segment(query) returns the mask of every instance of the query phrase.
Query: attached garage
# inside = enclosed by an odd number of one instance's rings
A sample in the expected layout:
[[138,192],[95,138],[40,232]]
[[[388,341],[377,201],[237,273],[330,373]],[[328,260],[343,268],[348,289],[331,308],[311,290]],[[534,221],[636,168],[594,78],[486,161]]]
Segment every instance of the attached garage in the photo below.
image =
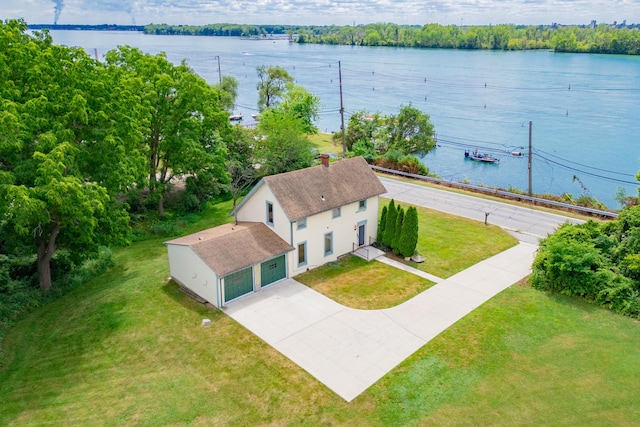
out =
[[224,302],[228,302],[234,299],[251,292],[254,290],[253,269],[254,268],[250,267],[228,275],[223,278],[224,288]]
[[171,277],[180,285],[217,307],[222,307],[226,303],[286,277],[286,253],[294,249],[263,223],[243,222],[236,224],[227,224],[173,240],[165,243],[168,249]]
[[284,254],[280,256],[264,262],[261,265],[260,273],[261,277],[261,286],[266,286],[279,280],[286,278],[286,258]]

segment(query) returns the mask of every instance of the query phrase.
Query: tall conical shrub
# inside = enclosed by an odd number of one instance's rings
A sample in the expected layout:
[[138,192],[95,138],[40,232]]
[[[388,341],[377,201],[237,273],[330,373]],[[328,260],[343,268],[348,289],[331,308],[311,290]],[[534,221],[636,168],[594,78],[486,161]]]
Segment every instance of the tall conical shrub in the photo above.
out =
[[395,233],[395,225],[397,217],[397,212],[393,198],[388,206],[386,222],[384,232],[383,238],[382,240],[383,244],[390,247]]
[[382,209],[381,217],[378,225],[377,238],[378,241],[382,241],[383,236],[386,224],[387,214],[388,209],[385,205]]
[[391,244],[392,250],[394,254],[399,254],[398,247],[399,239],[401,232],[404,219],[404,209],[400,206],[398,206],[397,215],[394,235]]
[[398,247],[399,253],[404,257],[410,257],[414,255],[418,239],[418,217],[417,210],[414,206],[410,206],[405,215],[399,240]]

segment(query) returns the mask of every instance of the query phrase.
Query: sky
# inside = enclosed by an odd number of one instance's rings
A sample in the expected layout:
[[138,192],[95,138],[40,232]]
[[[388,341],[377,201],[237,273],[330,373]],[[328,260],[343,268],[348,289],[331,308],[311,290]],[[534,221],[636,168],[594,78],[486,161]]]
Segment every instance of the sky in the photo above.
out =
[[401,24],[422,25],[430,23],[465,25],[514,24],[534,25],[555,23],[568,24],[587,24],[594,20],[601,24],[617,22],[640,23],[640,0],[393,0],[0,0],[0,19],[22,18],[31,24],[105,24],[131,24],[142,25],[153,23],[204,25],[210,23],[320,25],[347,25],[386,22]]

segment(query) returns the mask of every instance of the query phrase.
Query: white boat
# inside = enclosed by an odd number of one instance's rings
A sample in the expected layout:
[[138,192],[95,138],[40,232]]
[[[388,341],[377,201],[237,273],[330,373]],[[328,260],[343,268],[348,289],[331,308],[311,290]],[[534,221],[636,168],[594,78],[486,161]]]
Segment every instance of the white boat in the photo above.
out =
[[488,154],[479,154],[477,148],[472,152],[468,151],[470,150],[465,150],[465,158],[468,158],[472,160],[481,162],[490,163],[495,163],[499,162],[499,158],[494,157]]

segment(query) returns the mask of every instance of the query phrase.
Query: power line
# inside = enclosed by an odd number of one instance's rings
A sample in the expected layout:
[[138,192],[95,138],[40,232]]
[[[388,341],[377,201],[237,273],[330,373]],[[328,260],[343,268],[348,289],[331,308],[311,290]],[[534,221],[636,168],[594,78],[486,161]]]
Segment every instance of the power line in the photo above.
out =
[[548,162],[569,170],[582,173],[591,176],[595,177],[609,181],[623,183],[625,184],[638,185],[638,181],[633,182],[620,179],[616,178],[608,177],[590,172],[586,171],[563,164],[547,158],[539,154],[535,153],[534,152],[534,156],[542,158]]
[[563,161],[583,167],[585,167],[603,172],[635,178],[635,175],[631,174],[625,173],[604,169],[599,168],[592,166],[583,164],[560,157],[551,153],[546,152],[542,150],[536,149],[537,152],[545,153],[546,155],[554,157]]

